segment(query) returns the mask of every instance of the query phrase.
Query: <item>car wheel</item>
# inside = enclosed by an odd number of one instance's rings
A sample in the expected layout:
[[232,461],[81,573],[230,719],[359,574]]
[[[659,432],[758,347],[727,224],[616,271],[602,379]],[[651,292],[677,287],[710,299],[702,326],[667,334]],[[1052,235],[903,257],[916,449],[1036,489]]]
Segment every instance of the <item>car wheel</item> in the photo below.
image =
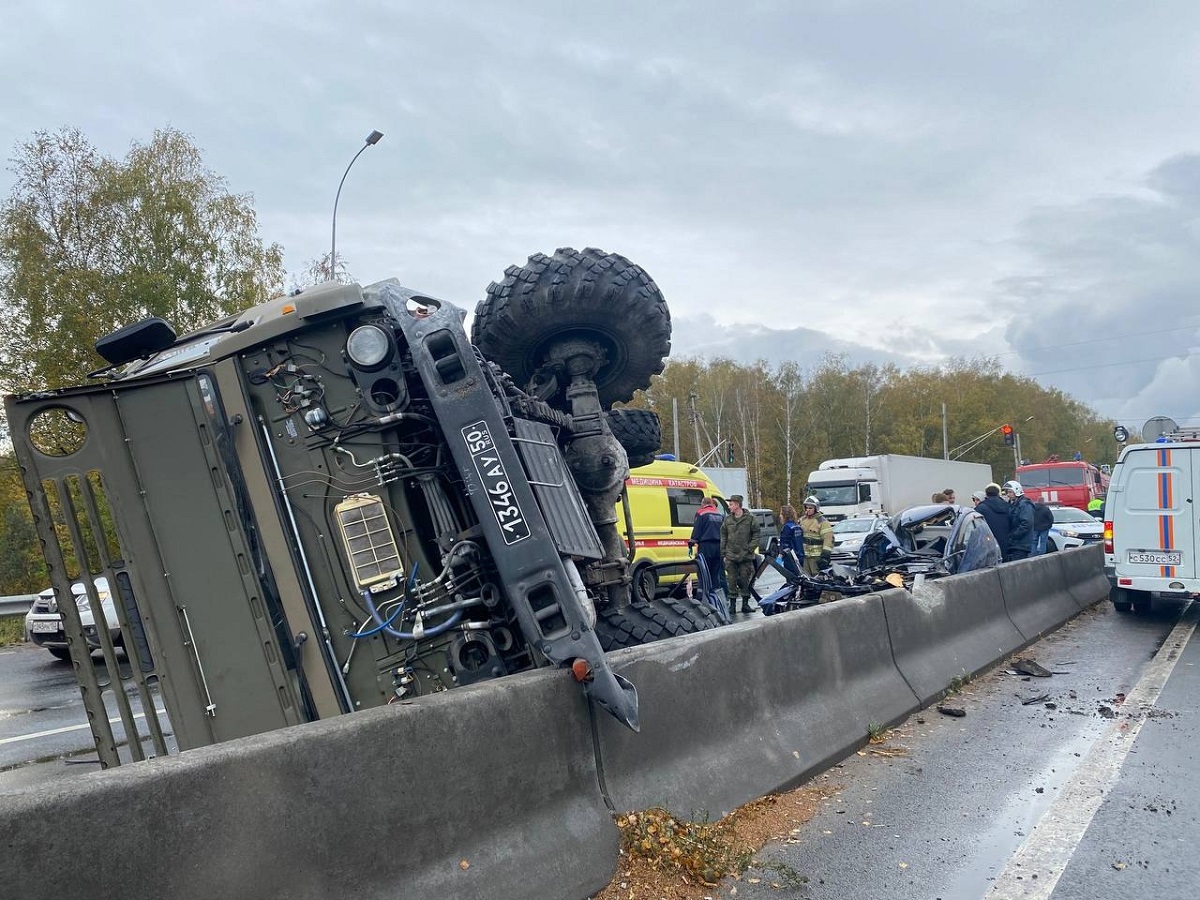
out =
[[523,386],[550,402],[561,405],[566,385],[563,377],[552,391],[545,386],[556,377],[547,368],[552,347],[575,340],[598,344],[604,353],[594,377],[603,408],[631,399],[636,391],[648,387],[652,376],[662,372],[670,347],[670,315],[665,301],[655,282],[640,268],[623,257],[591,248],[580,251],[563,247],[550,256],[535,253],[524,266],[509,266],[502,282],[489,284],[486,297],[478,304],[472,326],[472,341],[488,359],[497,364]]
[[636,600],[627,606],[611,606],[599,610],[595,631],[605,652],[622,648],[636,646],[675,636],[709,630],[719,625],[716,612],[707,603],[691,598],[659,598],[649,601]]
[[632,592],[634,599],[648,601],[653,599],[657,593],[658,581],[657,573],[651,564],[647,563],[635,564],[631,577]]

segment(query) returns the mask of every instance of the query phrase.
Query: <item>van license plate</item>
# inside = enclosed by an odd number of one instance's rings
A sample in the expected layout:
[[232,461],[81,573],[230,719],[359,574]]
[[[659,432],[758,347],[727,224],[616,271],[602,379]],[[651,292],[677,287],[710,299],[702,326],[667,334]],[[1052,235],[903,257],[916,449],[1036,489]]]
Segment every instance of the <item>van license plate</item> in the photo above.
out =
[[1177,566],[1182,564],[1182,551],[1138,550],[1130,549],[1128,553],[1128,562],[1157,565]]

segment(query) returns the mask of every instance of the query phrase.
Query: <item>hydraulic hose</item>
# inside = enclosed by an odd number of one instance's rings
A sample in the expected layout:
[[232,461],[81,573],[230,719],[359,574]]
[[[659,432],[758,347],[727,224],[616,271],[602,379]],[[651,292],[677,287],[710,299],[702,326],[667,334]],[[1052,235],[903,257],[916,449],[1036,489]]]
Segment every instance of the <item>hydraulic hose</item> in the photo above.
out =
[[[427,637],[437,636],[454,627],[462,619],[463,609],[458,609],[445,621],[428,629],[424,629],[418,634],[414,632],[403,632],[391,627],[391,622],[395,620],[399,610],[385,621],[380,614],[368,590],[362,590],[362,597],[365,605],[377,626],[370,634],[382,632],[400,640],[416,640]],[[409,594],[416,580],[418,566],[414,565],[413,571],[406,584],[405,593],[405,599],[401,604],[401,609],[408,600]]]

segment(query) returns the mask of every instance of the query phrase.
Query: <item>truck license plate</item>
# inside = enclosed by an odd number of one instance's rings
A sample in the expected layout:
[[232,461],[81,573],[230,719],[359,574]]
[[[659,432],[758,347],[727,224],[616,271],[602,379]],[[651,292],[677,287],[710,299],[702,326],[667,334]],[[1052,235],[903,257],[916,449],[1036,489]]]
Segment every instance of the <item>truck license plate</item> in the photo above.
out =
[[1157,565],[1177,566],[1182,564],[1182,552],[1175,550],[1170,551],[1131,549],[1127,551],[1129,563],[1137,563]]
[[461,433],[473,460],[485,494],[499,526],[506,544],[511,545],[530,537],[529,526],[516,498],[504,466],[486,423],[480,421],[461,429]]

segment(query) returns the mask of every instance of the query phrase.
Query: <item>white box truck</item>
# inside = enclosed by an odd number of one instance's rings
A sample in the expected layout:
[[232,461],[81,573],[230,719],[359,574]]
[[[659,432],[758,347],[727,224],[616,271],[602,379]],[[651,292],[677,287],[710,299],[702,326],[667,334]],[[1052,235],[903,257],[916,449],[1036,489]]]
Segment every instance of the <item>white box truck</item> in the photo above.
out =
[[991,465],[891,454],[881,455],[825,460],[808,477],[807,494],[816,497],[826,518],[833,521],[860,515],[877,514],[895,515],[907,507],[930,503],[933,493],[952,487],[960,504],[966,504],[971,493],[993,481]]
[[1200,534],[1196,528],[1195,488],[1200,482],[1200,441],[1128,445],[1123,449],[1114,468],[1104,508],[1105,568],[1112,588],[1111,599],[1117,611],[1149,611],[1153,594],[1168,596],[1195,596],[1200,590],[1200,573],[1197,569],[1196,541]]

